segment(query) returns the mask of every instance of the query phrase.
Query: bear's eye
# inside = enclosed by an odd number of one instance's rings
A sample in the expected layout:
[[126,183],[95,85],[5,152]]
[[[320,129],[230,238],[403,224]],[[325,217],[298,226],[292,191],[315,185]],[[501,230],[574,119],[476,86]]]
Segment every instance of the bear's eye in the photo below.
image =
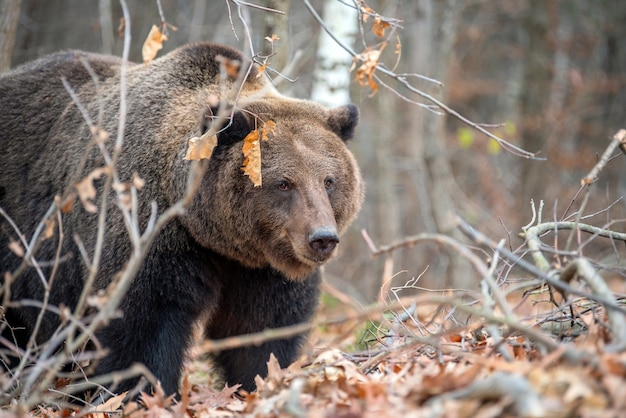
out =
[[329,177],[329,178],[326,179],[324,183],[327,190],[331,190],[334,188],[335,184],[335,179]]
[[282,180],[278,182],[276,186],[278,190],[282,191],[286,191],[290,190],[291,186],[289,182],[285,180]]

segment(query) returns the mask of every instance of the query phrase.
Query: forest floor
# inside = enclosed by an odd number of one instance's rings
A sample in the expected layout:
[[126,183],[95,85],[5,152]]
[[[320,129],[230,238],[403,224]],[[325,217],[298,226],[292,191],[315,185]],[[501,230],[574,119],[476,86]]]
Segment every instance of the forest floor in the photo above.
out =
[[[119,416],[146,417],[377,417],[473,417],[626,417],[626,352],[612,343],[611,330],[603,307],[584,298],[570,298],[568,303],[556,293],[542,286],[532,290],[508,293],[508,315],[496,306],[485,316],[473,315],[489,304],[477,294],[449,292],[423,292],[400,297],[372,307],[360,308],[342,295],[323,298],[322,309],[301,360],[282,370],[274,358],[268,362],[269,374],[265,379],[257,378],[258,391],[250,394],[237,392],[237,387],[225,387],[216,380],[205,355],[207,344],[196,346],[186,369],[180,400],[176,401],[159,393],[143,394],[138,402],[122,403],[123,394],[96,408],[79,411],[60,411],[42,407],[33,415],[50,417],[76,415],[100,418]],[[397,288],[391,294],[401,296]],[[12,416],[7,410],[1,416]]]

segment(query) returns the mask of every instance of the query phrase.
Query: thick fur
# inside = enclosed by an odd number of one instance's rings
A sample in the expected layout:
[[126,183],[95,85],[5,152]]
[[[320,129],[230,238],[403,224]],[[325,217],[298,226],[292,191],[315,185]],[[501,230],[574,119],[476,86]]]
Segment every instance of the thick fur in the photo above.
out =
[[[142,229],[146,227],[154,201],[160,214],[184,195],[191,163],[184,159],[189,139],[202,133],[211,122],[205,117],[218,102],[235,117],[221,132],[198,191],[184,215],[173,220],[159,233],[120,307],[123,314],[95,336],[110,353],[96,365],[96,374],[123,369],[138,361],[145,364],[161,382],[167,393],[176,393],[186,350],[198,320],[205,321],[208,338],[221,338],[309,321],[315,313],[320,283],[319,267],[332,255],[339,236],[355,218],[363,198],[363,185],[356,162],[344,144],[352,136],[359,114],[353,105],[330,110],[311,102],[283,97],[233,49],[213,44],[201,43],[182,47],[151,63],[127,67],[127,111],[123,150],[117,166],[121,181],[130,182],[136,173],[146,182],[139,194],[139,218]],[[4,155],[0,170],[0,205],[28,240],[56,196],[67,195],[90,171],[104,165],[103,157],[83,116],[61,82],[65,78],[92,121],[110,135],[106,145],[111,151],[119,126],[121,61],[117,58],[73,51],[51,55],[18,68],[0,78],[0,143]],[[63,214],[63,239],[50,296],[51,305],[75,307],[88,273],[73,236],[78,236],[91,257],[95,247],[98,214],[88,213],[78,202],[70,212]],[[217,353],[215,360],[229,385],[241,383],[246,390],[253,390],[255,374],[265,375],[269,353],[274,352],[283,367],[295,360],[305,335]],[[104,245],[95,288],[104,289],[124,266],[133,250],[121,214],[111,193],[108,208]],[[272,119],[276,128],[262,145],[263,187],[255,187],[243,173],[242,139],[254,128]],[[38,308],[7,308],[5,318],[13,330],[6,327],[2,337],[24,346],[39,314]],[[7,247],[18,236],[5,218],[0,218],[0,275],[16,270],[23,260]],[[11,287],[11,300],[43,299],[44,289],[35,269],[29,267]],[[43,242],[35,255],[48,279],[60,240],[57,227],[54,236]],[[41,344],[49,339],[60,323],[57,315],[47,314],[36,340]],[[242,89],[221,63],[240,64],[239,76],[248,76]],[[131,388],[137,381],[124,381],[116,390]],[[99,198],[104,179],[96,180]]]

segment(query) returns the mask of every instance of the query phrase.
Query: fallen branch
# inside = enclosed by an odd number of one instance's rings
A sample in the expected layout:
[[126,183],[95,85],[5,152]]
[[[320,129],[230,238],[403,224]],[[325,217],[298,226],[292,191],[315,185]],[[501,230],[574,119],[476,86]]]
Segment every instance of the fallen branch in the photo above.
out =
[[513,415],[525,417],[543,417],[547,413],[546,409],[542,403],[539,395],[525,377],[515,374],[496,371],[491,375],[481,380],[475,381],[466,388],[460,389],[431,398],[426,402],[426,406],[433,408],[438,407],[447,400],[472,399],[481,401],[496,400],[504,398],[511,398],[513,405]]

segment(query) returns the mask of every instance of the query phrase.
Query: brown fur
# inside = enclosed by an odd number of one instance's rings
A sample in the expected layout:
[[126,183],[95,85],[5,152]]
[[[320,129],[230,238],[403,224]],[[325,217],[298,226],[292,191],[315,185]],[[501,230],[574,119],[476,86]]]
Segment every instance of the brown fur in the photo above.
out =
[[[221,73],[220,61],[241,62],[241,76],[250,68],[237,51],[218,45],[202,43],[183,47],[147,65],[129,65],[127,73],[127,112],[123,150],[117,167],[121,180],[129,183],[136,172],[147,182],[139,194],[139,221],[145,229],[155,201],[159,214],[183,196],[191,163],[184,159],[189,139],[202,133],[203,124],[198,121],[217,96],[227,108],[235,106],[233,123],[221,132],[199,189],[185,215],[173,221],[159,234],[121,307],[124,317],[111,323],[97,336],[112,353],[97,366],[98,374],[121,369],[136,361],[144,362],[162,382],[167,392],[175,392],[185,349],[189,343],[193,321],[208,317],[207,336],[219,338],[308,320],[314,314],[319,281],[318,269],[334,252],[334,244],[356,216],[363,198],[363,185],[356,162],[343,143],[351,137],[358,117],[354,105],[329,110],[315,103],[283,97],[253,67],[241,92],[234,79]],[[59,80],[65,77],[94,122],[102,121],[102,127],[109,135],[109,150],[118,135],[120,96],[120,59],[76,52],[52,55],[17,69],[0,78],[0,143],[8,157],[0,166],[0,204],[28,238],[55,197],[70,192],[78,180],[105,163],[82,116]],[[87,273],[72,236],[77,233],[91,256],[95,247],[97,216],[77,206],[63,217],[63,255],[74,259],[59,264],[50,303],[74,306]],[[283,365],[295,359],[302,336],[222,353],[215,358],[230,384],[240,383],[252,390],[254,373],[264,374],[267,355],[273,350]],[[96,287],[103,289],[126,262],[132,247],[119,210],[112,198],[107,215],[107,232]],[[268,141],[262,141],[263,187],[255,187],[242,171],[241,139],[260,121],[274,120],[276,127]],[[0,222],[0,272],[15,270],[21,261],[6,245],[17,236],[3,218]],[[43,289],[34,269],[28,269],[12,287],[13,298],[43,298]],[[37,317],[37,309],[8,310],[9,325],[25,327],[22,344]],[[59,238],[57,233],[37,250],[38,260],[53,260]],[[53,314],[47,315],[37,341],[48,339],[60,321]],[[86,60],[100,79],[96,85],[82,63]],[[78,164],[88,150],[85,166]]]

